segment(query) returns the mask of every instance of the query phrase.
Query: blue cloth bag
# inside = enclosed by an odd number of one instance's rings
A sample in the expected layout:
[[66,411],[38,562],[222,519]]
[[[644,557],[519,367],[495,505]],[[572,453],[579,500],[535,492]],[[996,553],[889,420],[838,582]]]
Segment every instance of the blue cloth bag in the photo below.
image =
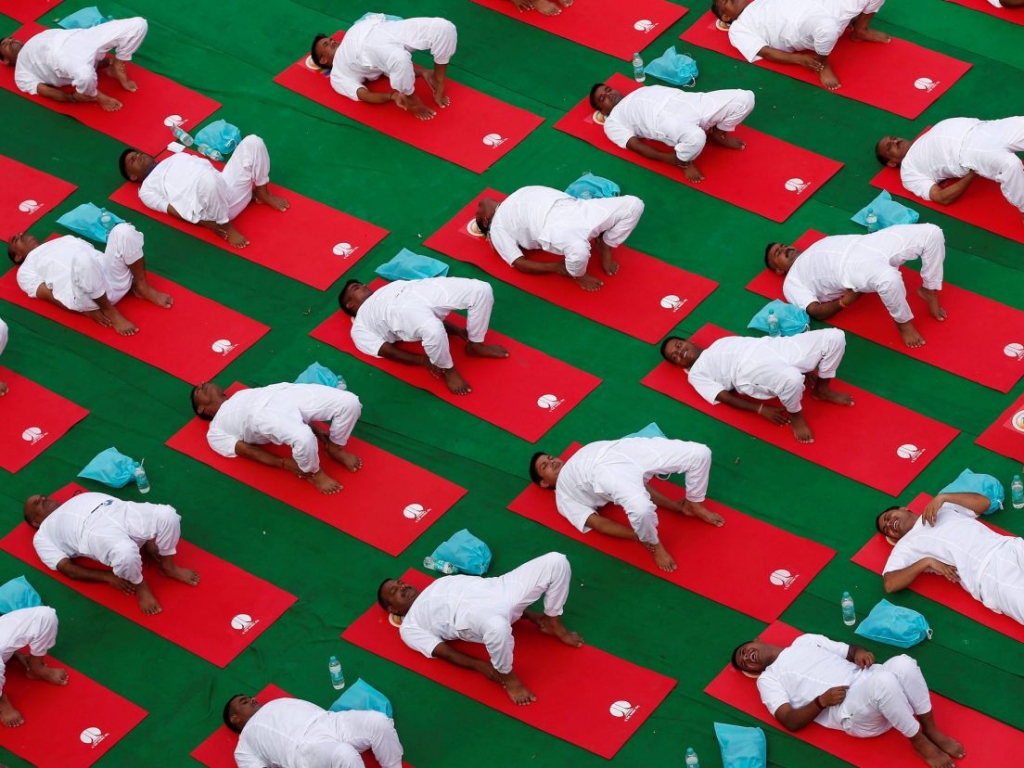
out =
[[657,424],[652,422],[641,429],[631,434],[625,435],[623,439],[628,438],[665,438],[666,436]]
[[747,727],[715,722],[714,727],[722,756],[723,768],[766,768],[767,764],[766,749],[766,739],[761,727]]
[[381,693],[360,678],[329,707],[330,712],[353,711],[375,711],[383,713],[389,718],[393,718],[393,708],[389,700]]
[[96,6],[84,8],[58,21],[58,25],[65,29],[84,29],[89,28],[114,20],[113,16],[107,17],[100,12]]
[[492,558],[491,550],[485,543],[467,530],[463,529],[455,534],[447,541],[438,546],[433,553],[433,557],[453,564],[463,573],[475,575],[484,575],[489,568]]
[[295,379],[294,383],[299,384],[319,384],[343,390],[347,390],[347,384],[343,378],[318,362],[315,362],[308,367]]
[[120,453],[114,446],[103,451],[95,456],[77,476],[81,478],[92,479],[114,488],[120,488],[124,487],[134,480],[134,471],[140,464],[127,456]]
[[40,606],[42,602],[40,595],[28,582],[24,576],[20,576],[0,586],[0,613],[4,614],[21,609]]
[[618,184],[608,179],[586,172],[578,179],[569,185],[565,192],[576,199],[587,199],[606,198],[619,196],[621,190]]
[[107,243],[110,229],[119,224],[125,223],[125,220],[103,208],[97,206],[91,203],[84,203],[65,213],[56,222],[75,233],[99,243]]
[[854,632],[860,636],[902,648],[910,648],[923,640],[932,638],[932,632],[927,621],[923,615],[905,607],[893,605],[883,598],[872,609],[868,616],[863,620]]
[[222,119],[210,123],[195,134],[195,145],[205,144],[226,156],[234,151],[242,139],[241,131],[238,127]]
[[987,511],[983,513],[987,515],[1002,509],[1006,491],[1000,481],[991,475],[974,473],[971,469],[965,469],[955,480],[942,489],[939,493],[958,493],[969,492],[982,494],[989,498],[990,505]]
[[376,12],[367,12],[353,23],[357,24],[369,18],[374,17],[383,16],[385,21],[402,21],[404,17]]
[[810,317],[805,310],[780,300],[773,300],[763,307],[748,323],[748,328],[768,332],[767,318],[769,311],[773,309],[778,320],[780,329],[783,336],[793,336],[808,330]]
[[415,280],[447,276],[449,268],[448,264],[433,258],[417,254],[407,249],[403,248],[398,254],[375,270],[376,274],[388,280]]
[[671,45],[663,55],[651,61],[644,69],[645,73],[652,76],[675,85],[690,87],[694,86],[699,73],[696,61],[691,57],[685,54],[677,53],[675,47]]
[[899,224],[916,224],[920,216],[918,212],[892,199],[888,191],[883,190],[874,200],[854,215],[851,220],[863,226],[867,226],[866,217],[869,207],[876,216],[878,229],[882,229]]

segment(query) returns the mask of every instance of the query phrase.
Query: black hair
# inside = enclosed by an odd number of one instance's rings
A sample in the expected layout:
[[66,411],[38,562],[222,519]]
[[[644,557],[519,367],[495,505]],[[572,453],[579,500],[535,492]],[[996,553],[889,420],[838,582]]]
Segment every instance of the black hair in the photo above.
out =
[[882,527],[881,519],[883,515],[890,511],[895,510],[900,508],[899,505],[895,505],[888,507],[880,513],[876,518],[876,528],[878,532],[885,536],[889,536]]
[[16,259],[16,252],[12,244],[13,239],[12,237],[12,241],[8,243],[7,254],[11,262],[18,266],[19,263]]
[[740,665],[737,660],[737,655],[742,648],[749,643],[755,641],[749,640],[751,641],[746,641],[738,645],[733,651],[730,658],[730,661],[733,668],[739,671],[745,671]]
[[596,110],[600,109],[596,101],[596,94],[598,90],[606,84],[602,82],[599,82],[594,84],[590,90],[589,98],[589,102],[592,108]]
[[320,59],[317,53],[317,46],[320,41],[329,38],[329,36],[325,34],[321,33],[316,35],[311,46],[311,51],[310,55],[313,62],[318,66],[322,68],[327,68],[329,65],[323,63]]
[[879,163],[883,166],[888,166],[889,160],[882,152],[880,148],[881,146],[882,140],[880,140],[876,143],[875,152],[875,156]]
[[128,181],[132,181],[127,169],[126,164],[127,156],[136,150],[127,147],[121,154],[118,161],[119,170],[122,176]]
[[663,358],[671,363],[667,353],[667,348],[670,343],[675,340],[684,341],[683,337],[673,336],[668,336],[662,343],[660,347],[660,353]]
[[231,719],[231,704],[237,699],[244,696],[246,694],[235,694],[229,698],[224,707],[223,712],[223,719],[226,726],[235,733],[241,733],[242,729],[235,724]]
[[774,271],[769,259],[770,252],[772,247],[777,244],[773,242],[769,242],[765,247],[764,256],[764,262],[767,269]]
[[384,586],[393,579],[389,577],[384,579],[379,586],[377,592],[377,600],[380,607],[389,612],[391,607],[389,603],[384,596],[383,593]]
[[197,385],[192,388],[190,398],[192,408],[196,416],[205,421],[212,421],[213,417],[199,412],[199,407],[196,400],[196,395],[198,392],[200,385]]
[[531,456],[529,464],[529,475],[532,482],[538,485],[543,481],[536,468],[537,460],[546,454],[542,451],[538,451]]
[[490,223],[484,222],[479,215],[475,218],[475,222],[481,233],[485,236],[489,236]]
[[352,310],[346,306],[345,295],[348,289],[353,285],[360,284],[360,281],[355,279],[350,279],[345,283],[338,296],[338,302],[341,309],[350,316],[355,317],[357,313],[356,310]]
[[711,10],[718,20],[722,20],[722,11],[719,5],[719,0],[712,0],[711,5]]

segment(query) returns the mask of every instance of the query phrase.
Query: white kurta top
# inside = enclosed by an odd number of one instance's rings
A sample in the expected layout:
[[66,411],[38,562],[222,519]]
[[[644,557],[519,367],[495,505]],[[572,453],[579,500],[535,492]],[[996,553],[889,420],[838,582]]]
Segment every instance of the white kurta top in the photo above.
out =
[[[795,708],[804,706],[832,687],[851,685],[857,676],[859,669],[856,664],[847,660],[850,645],[832,640],[822,635],[806,634],[799,637],[779,654],[775,661],[762,672],[757,681],[757,686],[763,703],[773,715],[782,704],[789,704]],[[842,729],[841,707],[833,706],[825,709],[815,718],[816,722],[826,727]]]
[[31,656],[43,657],[55,645],[58,627],[57,611],[47,606],[37,606],[13,611],[0,616],[0,694],[2,692],[6,677],[6,665],[15,653],[28,646]]
[[603,127],[606,136],[619,147],[625,148],[630,138],[637,137],[656,140],[673,146],[682,142],[687,132],[692,131],[704,132],[713,128],[733,111],[733,102],[740,91],[728,90],[705,92],[686,92],[666,86],[652,85],[639,88],[623,97],[606,118]]
[[728,34],[731,43],[750,63],[760,59],[759,51],[766,46],[787,52],[806,51],[812,50],[821,55],[830,53],[838,37],[846,25],[836,7],[842,4],[836,0],[756,0],[747,6],[731,25]]
[[231,458],[236,457],[236,443],[241,442],[259,445],[268,443],[281,444],[281,435],[286,434],[298,416],[287,397],[288,389],[304,385],[281,383],[268,386],[237,391],[223,402],[208,426],[207,441],[211,448],[220,455]]
[[973,118],[952,118],[938,122],[926,133],[914,141],[900,164],[900,174],[903,185],[910,192],[926,200],[930,199],[929,193],[933,186],[946,179],[960,179],[972,169],[963,163],[963,152],[971,131],[983,121]]
[[[183,219],[194,224],[204,219],[207,211],[223,209],[226,215],[226,201],[229,195],[228,187],[222,175],[206,158],[183,152],[171,156],[157,163],[141,183],[139,190],[139,198],[149,208],[166,214],[170,205]],[[230,219],[225,215],[217,219],[217,223],[224,224]]]
[[8,342],[9,333],[7,324],[0,318],[0,354],[2,354],[5,349]]

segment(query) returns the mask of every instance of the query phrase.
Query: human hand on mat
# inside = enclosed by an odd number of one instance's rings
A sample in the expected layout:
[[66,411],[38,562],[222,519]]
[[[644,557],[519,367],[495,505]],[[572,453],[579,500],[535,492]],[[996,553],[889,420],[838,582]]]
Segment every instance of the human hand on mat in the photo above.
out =
[[129,581],[113,574],[113,572],[108,572],[106,578],[107,583],[125,594],[130,595],[135,594],[136,589],[136,585]]
[[960,583],[961,580],[957,569],[955,566],[944,563],[934,558],[928,558],[929,562],[927,570],[944,577],[949,581],[953,583]]
[[867,668],[873,665],[875,658],[873,653],[862,647],[858,646],[852,646],[853,656],[852,660],[858,667]]
[[790,423],[790,414],[784,408],[780,407],[759,405],[757,411],[759,415],[777,425],[786,425]]

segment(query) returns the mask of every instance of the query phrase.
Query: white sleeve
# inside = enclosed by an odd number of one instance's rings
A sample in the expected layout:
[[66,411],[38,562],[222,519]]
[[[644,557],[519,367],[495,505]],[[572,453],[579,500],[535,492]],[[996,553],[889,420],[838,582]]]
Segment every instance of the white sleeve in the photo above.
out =
[[248,745],[244,731],[239,737],[237,746],[234,752],[234,758],[237,768],[267,768],[267,763],[258,755],[251,751]]
[[378,350],[388,341],[370,330],[363,324],[354,321],[351,330],[351,337],[355,345],[360,351],[369,356],[377,358],[381,357]]
[[225,457],[232,458],[236,457],[236,446],[240,438],[235,435],[229,434],[223,430],[211,425],[208,430],[207,437],[208,444],[217,453]]
[[695,373],[691,371],[688,378],[690,384],[704,400],[713,405],[719,404],[716,398],[719,393],[729,389],[702,372]]
[[73,75],[71,84],[76,91],[86,96],[95,97],[98,91],[97,84],[97,72],[94,66],[84,66],[82,67],[77,67]]
[[835,19],[829,18],[827,19],[819,19],[815,25],[813,35],[815,53],[821,56],[827,56],[832,52],[843,29],[839,27]]
[[833,640],[823,635],[813,634],[804,636],[805,641],[812,640],[819,647],[831,653],[844,659],[848,658],[850,649],[850,645],[843,642]]
[[781,684],[774,676],[764,673],[757,679],[757,686],[762,702],[773,716],[778,709],[784,704],[791,704],[789,698]]
[[330,80],[331,85],[336,92],[353,100],[358,101],[358,91],[363,83],[362,79],[352,72],[341,66],[338,66],[331,69]]
[[508,264],[512,265],[514,261],[523,256],[523,253],[514,238],[501,228],[497,229],[492,227],[489,233],[489,239],[499,256]]
[[937,184],[939,180],[931,178],[923,173],[912,167],[905,164],[900,167],[900,174],[902,183],[905,188],[912,193],[925,200],[930,202],[930,192],[932,187]]
[[806,310],[809,305],[819,300],[808,287],[799,281],[787,276],[783,285],[783,293],[787,302],[802,309]]
[[761,49],[769,45],[767,41],[761,38],[746,28],[737,28],[734,24],[730,29],[728,34],[730,42],[741,54],[747,61],[753,63],[761,58],[758,54]]
[[[138,194],[140,199],[148,208],[163,213],[167,213],[169,201],[154,184],[147,185],[144,181],[140,186]],[[178,212],[185,216],[188,212]]]
[[33,538],[33,545],[40,559],[46,566],[52,570],[56,570],[57,564],[61,561],[70,557],[70,554],[65,552],[58,547],[51,539],[41,532],[37,531]]
[[633,131],[620,120],[613,120],[609,115],[604,124],[604,130],[606,137],[619,147],[625,149],[630,139],[634,137]]
[[882,570],[883,576],[888,573],[906,568],[916,562],[919,558],[916,553],[908,543],[901,544],[899,541],[893,548]]
[[20,90],[31,95],[37,95],[38,87],[42,82],[28,67],[16,65],[15,72],[15,83]]
[[580,239],[575,241],[564,248],[565,266],[568,273],[573,277],[580,277],[586,273],[588,263],[591,256],[591,249],[589,241]]
[[410,52],[403,48],[392,51],[388,58],[386,66],[386,73],[392,89],[407,96],[412,95],[415,90],[415,73]]
[[433,650],[445,640],[432,634],[425,629],[417,625],[403,621],[400,627],[400,636],[407,646],[429,658],[433,658]]

